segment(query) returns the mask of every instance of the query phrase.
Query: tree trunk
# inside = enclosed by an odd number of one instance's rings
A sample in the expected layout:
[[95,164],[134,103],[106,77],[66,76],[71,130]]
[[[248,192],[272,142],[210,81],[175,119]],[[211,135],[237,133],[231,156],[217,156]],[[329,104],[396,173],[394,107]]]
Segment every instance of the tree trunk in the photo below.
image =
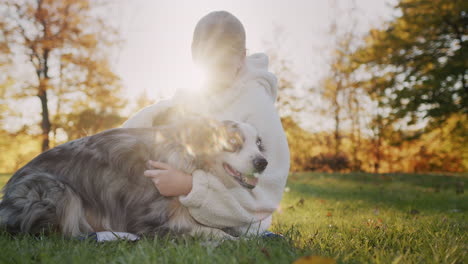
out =
[[40,84],[39,91],[40,89],[39,94],[38,96],[41,102],[42,112],[42,120],[41,124],[42,132],[42,151],[45,151],[49,149],[49,134],[51,127],[49,116],[49,114],[47,92],[46,88],[44,84]]
[[351,123],[351,132],[352,154],[352,171],[360,171],[360,166],[358,158],[358,150],[359,146],[358,139],[361,136],[358,136],[359,132],[359,105],[357,99],[356,100],[355,88],[350,88],[352,89],[349,95],[348,108],[349,108]]
[[354,171],[358,171],[358,167],[357,152],[358,145],[357,147],[356,130],[356,118],[354,117],[352,117],[351,122],[351,134],[352,152],[352,170]]
[[382,157],[381,149],[382,139],[382,122],[380,114],[378,117],[377,130],[377,139],[375,152],[376,162],[374,166],[374,173],[378,174],[379,173],[380,165]]
[[356,157],[359,164],[357,165],[360,172],[362,168],[361,167],[362,164],[358,157],[359,152],[360,154],[361,142],[361,132],[360,113],[360,105],[358,100],[356,100],[357,116],[356,114],[357,132],[357,140]]
[[339,116],[338,112],[340,111],[336,111],[335,114],[335,131],[334,135],[335,141],[335,157],[337,158],[339,154],[340,150],[340,132],[339,134],[340,124]]
[[45,48],[43,56],[43,63],[41,68],[38,72],[39,86],[39,91],[38,96],[41,102],[42,114],[42,120],[41,124],[42,132],[42,146],[41,150],[44,151],[48,150],[50,146],[50,142],[49,135],[51,129],[51,125],[49,117],[48,101],[47,94],[48,83],[49,79],[48,70],[48,64],[49,50]]
[[335,141],[335,159],[339,159],[338,158],[340,151],[341,144],[340,129],[340,115],[341,107],[338,100],[338,96],[341,90],[341,81],[339,81],[336,88],[336,92],[334,96],[334,103],[335,109],[334,113],[335,125],[335,131],[334,135]]

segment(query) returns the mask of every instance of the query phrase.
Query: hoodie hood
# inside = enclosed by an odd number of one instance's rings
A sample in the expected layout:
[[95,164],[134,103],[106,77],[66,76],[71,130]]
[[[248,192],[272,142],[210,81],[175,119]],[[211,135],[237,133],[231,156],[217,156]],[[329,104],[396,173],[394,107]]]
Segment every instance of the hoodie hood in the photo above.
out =
[[276,101],[277,93],[277,80],[276,76],[272,73],[268,71],[269,60],[267,55],[263,53],[256,53],[246,58],[245,68],[248,70],[246,76],[242,76],[248,81],[252,80],[257,81],[264,87],[266,91],[270,96],[274,103]]

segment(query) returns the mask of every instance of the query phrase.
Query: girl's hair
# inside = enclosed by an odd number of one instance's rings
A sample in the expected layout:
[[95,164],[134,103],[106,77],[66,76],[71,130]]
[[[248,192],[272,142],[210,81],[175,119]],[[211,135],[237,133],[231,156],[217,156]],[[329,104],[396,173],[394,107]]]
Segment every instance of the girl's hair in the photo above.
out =
[[192,45],[192,57],[195,63],[202,63],[211,55],[220,51],[223,52],[228,51],[241,56],[245,56],[246,48],[246,35],[245,30],[241,22],[235,16],[228,12],[224,11],[214,11],[201,18],[197,24],[194,31]]

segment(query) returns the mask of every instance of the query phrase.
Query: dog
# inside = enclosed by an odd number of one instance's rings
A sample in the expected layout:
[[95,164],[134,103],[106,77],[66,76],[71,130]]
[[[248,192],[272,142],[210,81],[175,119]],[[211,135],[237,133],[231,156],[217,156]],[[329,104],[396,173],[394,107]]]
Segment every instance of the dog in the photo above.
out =
[[[198,116],[149,128],[117,128],[68,142],[42,153],[16,172],[3,189],[4,196],[0,204],[0,224],[10,233],[46,234],[52,232],[57,232],[72,237],[98,231],[120,231],[143,235],[164,235],[170,233],[222,237],[230,236],[221,230],[201,225],[189,215],[188,209],[181,205],[176,197],[165,197],[160,194],[150,179],[143,176],[148,160],[156,160],[167,163],[180,170],[190,174],[199,168],[214,175],[228,188],[239,187],[253,189],[258,182],[259,176],[265,169],[268,163],[264,155],[261,139],[255,129],[248,124],[231,121],[218,121]],[[161,124],[161,120],[155,120],[156,125]]]

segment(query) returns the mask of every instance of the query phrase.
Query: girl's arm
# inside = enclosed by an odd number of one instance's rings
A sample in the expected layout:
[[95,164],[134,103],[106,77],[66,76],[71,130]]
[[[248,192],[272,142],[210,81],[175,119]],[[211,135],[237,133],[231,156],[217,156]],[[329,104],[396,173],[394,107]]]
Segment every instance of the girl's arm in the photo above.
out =
[[137,128],[152,127],[153,120],[154,116],[155,116],[163,112],[174,105],[172,100],[162,100],[155,104],[146,107],[142,109],[133,116],[123,123],[122,128]]
[[[157,189],[162,195],[171,197],[180,196],[179,200],[186,206],[190,208],[197,208],[193,211],[197,212],[200,207],[210,208],[215,217],[205,214],[210,220],[206,221],[201,221],[196,217],[195,218],[207,226],[224,228],[225,227],[234,227],[241,226],[260,221],[261,219],[252,218],[251,213],[245,210],[236,200],[232,200],[231,203],[220,204],[224,209],[217,209],[219,201],[232,199],[229,194],[222,196],[218,193],[225,194],[229,192],[219,180],[212,175],[200,170],[195,171],[192,175],[183,172],[172,167],[168,164],[155,161],[148,161],[153,168],[145,171],[144,175],[152,180]],[[217,216],[224,211],[229,212],[236,212],[237,219],[227,214],[227,219],[219,218],[222,214]],[[220,223],[212,223],[212,219]],[[245,196],[245,194],[238,194]]]

